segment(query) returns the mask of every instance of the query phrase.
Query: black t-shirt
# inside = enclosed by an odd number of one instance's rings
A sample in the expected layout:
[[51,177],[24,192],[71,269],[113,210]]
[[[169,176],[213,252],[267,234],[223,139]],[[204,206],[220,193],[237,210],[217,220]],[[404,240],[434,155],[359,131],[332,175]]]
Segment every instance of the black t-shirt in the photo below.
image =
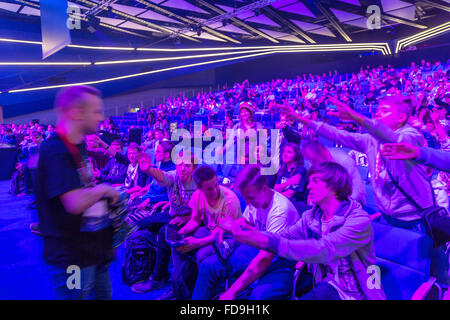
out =
[[[81,232],[82,220],[82,215],[68,213],[64,208],[60,199],[61,195],[73,190],[85,187],[78,172],[75,160],[63,142],[57,134],[53,134],[50,138],[42,143],[40,147],[38,169],[36,175],[36,202],[38,210],[40,227],[44,240],[44,259],[47,264],[65,268],[70,265],[77,265],[82,268],[88,266],[109,262],[113,259],[112,242],[112,228],[108,227],[99,231],[87,232]],[[85,143],[78,145],[84,163],[88,163]]]
[[291,199],[295,201],[306,201],[306,183],[307,185],[306,171],[305,167],[301,165],[297,165],[290,173],[285,165],[284,165],[278,173],[276,180],[276,184],[280,184],[286,182],[290,178],[296,175],[296,174],[300,174],[301,178],[300,182],[296,185],[291,185],[284,191],[291,190],[295,191],[295,192]]

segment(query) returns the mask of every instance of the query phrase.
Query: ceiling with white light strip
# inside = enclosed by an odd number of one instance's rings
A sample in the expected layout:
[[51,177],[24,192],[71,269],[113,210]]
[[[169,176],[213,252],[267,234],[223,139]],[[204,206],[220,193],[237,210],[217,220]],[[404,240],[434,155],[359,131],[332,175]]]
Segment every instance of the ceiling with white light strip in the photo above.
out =
[[[94,15],[90,20],[90,24],[97,23],[96,29],[105,33],[123,33],[129,35],[131,40],[136,37],[150,40],[167,41],[166,45],[183,42],[183,44],[220,43],[255,45],[259,43],[277,43],[281,44],[306,43],[366,42],[369,35],[373,41],[387,41],[386,36],[392,39],[408,36],[446,21],[435,21],[449,18],[450,6],[449,1],[441,0],[374,0],[274,0],[270,1],[226,0],[71,0],[68,5],[80,7],[82,15],[94,10]],[[0,14],[17,14],[26,19],[39,18],[39,0],[0,0]],[[379,30],[368,30],[367,25],[368,15],[367,8],[371,5],[378,5],[381,13],[381,25]],[[82,30],[73,32],[85,33],[89,23],[84,21]],[[254,10],[244,10],[248,5],[260,3]],[[232,18],[219,18],[230,13]],[[99,10],[101,3],[106,4]]]

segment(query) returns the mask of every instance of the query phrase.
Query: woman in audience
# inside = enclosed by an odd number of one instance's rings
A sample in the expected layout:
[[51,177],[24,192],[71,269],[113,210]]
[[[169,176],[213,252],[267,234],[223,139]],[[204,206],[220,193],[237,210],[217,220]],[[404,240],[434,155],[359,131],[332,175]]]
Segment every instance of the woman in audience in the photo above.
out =
[[294,204],[299,212],[300,213],[304,210],[306,203],[306,170],[303,164],[303,157],[297,144],[287,143],[282,150],[282,160],[283,164],[278,172],[275,187],[274,185],[274,190],[279,192],[291,200]]

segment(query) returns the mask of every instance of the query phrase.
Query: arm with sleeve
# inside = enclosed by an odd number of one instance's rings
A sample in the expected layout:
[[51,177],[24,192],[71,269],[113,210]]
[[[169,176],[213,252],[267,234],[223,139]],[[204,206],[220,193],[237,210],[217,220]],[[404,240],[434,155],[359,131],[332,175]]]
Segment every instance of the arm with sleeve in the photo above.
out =
[[419,135],[406,134],[398,130],[395,131],[390,128],[378,120],[366,118],[362,126],[366,130],[381,143],[387,143],[406,142],[411,143],[415,145],[419,145],[419,139],[414,139],[419,137]]
[[367,153],[367,149],[371,138],[368,134],[351,133],[344,130],[340,130],[332,126],[322,122],[312,121],[309,126],[312,129],[318,134],[326,138],[344,146],[358,151],[363,153]]
[[173,171],[167,171],[169,172],[162,171],[163,177],[162,181],[157,181],[155,178],[154,182],[155,180],[159,186],[163,187],[170,188],[174,185],[176,177],[176,172],[175,170]]
[[425,147],[421,147],[419,155],[416,161],[423,164],[442,171],[450,172],[450,152]]
[[285,238],[280,235],[266,234],[269,238],[268,245],[268,250],[281,256],[292,260],[301,261],[308,263],[328,263],[342,257],[345,257],[362,247],[368,245],[372,240],[372,228],[370,218],[366,212],[361,212],[348,216],[344,224],[337,230],[326,235],[319,239],[315,239],[293,240]]
[[[229,290],[236,294],[248,287],[252,283],[261,277],[271,264],[272,261],[275,254],[271,252],[264,250],[260,250],[256,257],[251,261],[249,265],[237,280],[232,285]],[[273,213],[267,223],[266,229],[269,234],[275,233],[279,233],[283,230],[287,228],[288,224],[288,218],[282,208],[277,208],[277,211]],[[243,214],[248,222],[249,211],[247,211],[248,206]]]

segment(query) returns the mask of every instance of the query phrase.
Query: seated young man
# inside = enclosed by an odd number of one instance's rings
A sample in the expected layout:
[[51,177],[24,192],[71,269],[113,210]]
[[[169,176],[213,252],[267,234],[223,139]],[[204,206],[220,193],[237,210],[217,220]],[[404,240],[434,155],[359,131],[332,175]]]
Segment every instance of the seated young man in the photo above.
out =
[[[127,167],[123,164],[118,161],[115,157],[111,155],[105,167],[101,170],[94,168],[93,171],[93,175],[98,182],[102,182],[110,184],[120,184],[124,183],[127,171]],[[111,143],[110,147],[116,153],[123,153],[123,145],[120,140],[116,140]]]
[[184,237],[185,245],[176,249],[172,249],[172,254],[174,266],[174,272],[172,280],[177,300],[190,299],[195,284],[196,276],[196,272],[185,272],[188,270],[196,270],[197,266],[207,257],[217,253],[211,243],[216,239],[222,239],[223,233],[222,229],[216,227],[216,223],[219,218],[226,216],[234,220],[241,218],[241,208],[239,199],[234,192],[223,186],[219,186],[217,174],[211,167],[205,165],[199,168],[194,172],[193,177],[198,189],[192,196],[189,205],[192,210],[192,214],[190,219],[187,224],[178,231],[178,234]]
[[[190,158],[185,160],[182,156],[175,160],[176,166],[176,170],[165,172],[161,169],[151,168],[150,163],[146,161],[140,163],[141,169],[153,178],[157,182],[159,186],[167,188],[169,199],[170,208],[168,214],[162,213],[150,216],[144,219],[142,223],[161,223],[165,225],[160,229],[157,242],[157,255],[154,270],[152,275],[147,282],[139,283],[132,286],[132,290],[137,293],[141,293],[156,289],[161,287],[169,277],[168,270],[168,266],[171,254],[171,250],[166,241],[165,234],[165,229],[168,227],[180,228],[190,219],[191,213],[191,209],[188,204],[191,197],[197,188],[195,182],[193,181],[192,174],[196,167],[193,155],[192,153]],[[170,299],[174,297],[174,292],[171,290],[165,294],[159,299]]]
[[139,163],[142,156],[144,161],[149,162],[149,158],[145,156],[142,152],[141,148],[138,144],[134,143],[129,143],[127,150],[127,156],[117,152],[111,148],[107,150],[112,154],[113,154],[118,162],[123,164],[127,166],[127,169],[124,183],[120,184],[112,185],[116,187],[121,186],[127,189],[127,193],[130,194],[139,191],[146,186],[149,179],[148,175],[141,169]]
[[[314,288],[301,298],[309,300],[349,300],[386,299],[380,283],[372,283],[367,272],[368,267],[375,264],[376,260],[373,242],[373,231],[370,217],[362,208],[358,202],[349,198],[352,192],[351,178],[345,168],[335,162],[325,162],[314,165],[308,172],[309,184],[308,182],[309,200],[314,204],[313,208],[304,212],[300,220],[277,234],[257,231],[228,220],[219,223],[219,226],[232,233],[236,240],[294,261],[302,261],[312,265]],[[369,288],[368,283],[375,284]]]
[[[250,246],[242,244],[238,246],[226,261],[221,261],[216,254],[203,260],[199,267],[197,279],[192,298],[194,300],[209,300],[221,292],[220,300],[234,299],[251,291],[249,298],[256,300],[284,299],[289,297],[292,287],[294,263],[264,250],[259,251]],[[239,174],[236,180],[235,185],[240,191],[247,204],[243,217],[236,221],[237,225],[254,228],[259,231],[265,231],[275,234],[279,233],[297,222],[299,215],[295,207],[288,198],[268,187],[266,177],[261,174],[261,168],[257,165],[247,165]],[[223,293],[226,280],[231,286]]]

